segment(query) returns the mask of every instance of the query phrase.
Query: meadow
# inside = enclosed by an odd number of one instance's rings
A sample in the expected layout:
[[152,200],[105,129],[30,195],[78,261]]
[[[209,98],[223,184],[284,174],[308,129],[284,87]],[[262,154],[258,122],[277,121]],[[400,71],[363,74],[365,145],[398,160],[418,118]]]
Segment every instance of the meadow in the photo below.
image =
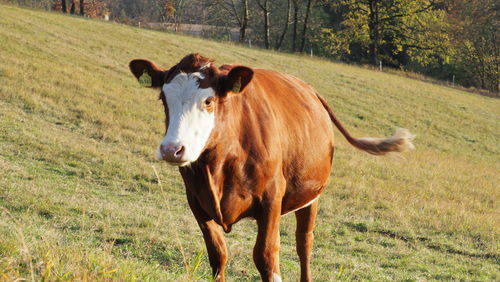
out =
[[[164,67],[172,66],[188,53],[198,52],[215,59],[217,64],[240,63],[251,67],[280,70],[296,76],[311,84],[324,96],[354,136],[390,136],[397,127],[407,128],[416,135],[415,150],[401,155],[375,157],[352,148],[338,131],[334,164],[329,185],[320,200],[312,262],[313,281],[352,280],[455,280],[498,281],[500,277],[500,143],[500,100],[404,77],[309,57],[247,48],[224,42],[209,41],[176,34],[164,33],[77,17],[0,5],[0,279],[9,281],[21,278],[32,280],[209,281],[211,273],[201,233],[188,207],[182,181],[176,169],[156,160],[155,152],[164,130],[162,106],[157,91],[141,88],[128,69],[128,62],[135,58],[149,58]],[[230,281],[260,281],[260,276],[253,265],[252,250],[256,234],[255,222],[247,219],[237,223],[226,237],[229,253],[227,276]],[[287,214],[281,221],[281,270],[284,281],[296,281],[300,275],[294,237],[295,217]]]

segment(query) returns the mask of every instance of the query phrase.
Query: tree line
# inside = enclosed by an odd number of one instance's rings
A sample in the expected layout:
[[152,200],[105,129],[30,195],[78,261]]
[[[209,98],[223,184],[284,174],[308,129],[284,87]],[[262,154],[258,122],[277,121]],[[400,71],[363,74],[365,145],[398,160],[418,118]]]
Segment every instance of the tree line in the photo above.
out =
[[[112,20],[133,24],[137,22],[157,22],[179,24],[197,24],[217,27],[216,31],[208,32],[205,36],[221,40],[230,40],[229,30],[237,27],[239,42],[286,52],[312,53],[316,55],[350,63],[389,67],[416,72],[442,80],[452,81],[463,86],[485,89],[498,94],[500,78],[499,41],[499,19],[500,1],[494,0],[55,0],[38,0],[38,7],[59,9],[63,12],[86,14],[85,8],[92,9],[92,16],[98,16],[103,13],[109,14]],[[33,1],[17,0],[19,4],[32,5]]]

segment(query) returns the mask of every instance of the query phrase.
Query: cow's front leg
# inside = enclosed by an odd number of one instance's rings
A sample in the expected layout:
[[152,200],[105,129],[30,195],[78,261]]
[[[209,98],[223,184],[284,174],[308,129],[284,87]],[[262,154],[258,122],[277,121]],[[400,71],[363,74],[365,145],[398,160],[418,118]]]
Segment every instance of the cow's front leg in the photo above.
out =
[[227,259],[227,249],[221,227],[204,212],[198,203],[196,199],[188,194],[188,202],[202,232],[206,246],[213,275],[216,281],[221,282],[225,281],[224,274],[224,270]]
[[256,244],[253,253],[254,262],[261,275],[262,281],[275,281],[273,282],[281,281],[279,267],[279,227],[281,212],[281,200],[275,201],[274,205],[270,207],[265,207],[264,209],[257,218],[258,232]]

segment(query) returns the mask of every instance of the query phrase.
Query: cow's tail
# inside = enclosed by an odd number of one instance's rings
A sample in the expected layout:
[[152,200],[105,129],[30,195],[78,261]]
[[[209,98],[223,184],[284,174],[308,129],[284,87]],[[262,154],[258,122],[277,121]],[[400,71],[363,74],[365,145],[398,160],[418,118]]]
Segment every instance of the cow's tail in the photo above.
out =
[[318,93],[317,96],[328,113],[332,121],[339,130],[344,136],[350,144],[359,149],[374,155],[383,155],[390,152],[402,152],[409,149],[414,149],[412,142],[415,136],[406,129],[397,129],[394,135],[388,138],[358,138],[352,137],[348,131],[344,127],[324,98],[323,99]]

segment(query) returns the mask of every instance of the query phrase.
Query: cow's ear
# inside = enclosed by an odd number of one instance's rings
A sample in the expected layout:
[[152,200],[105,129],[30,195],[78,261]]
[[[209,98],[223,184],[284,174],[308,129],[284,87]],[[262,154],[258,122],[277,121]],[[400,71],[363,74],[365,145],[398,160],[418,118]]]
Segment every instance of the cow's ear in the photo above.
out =
[[141,59],[132,60],[129,64],[130,69],[139,82],[141,86],[148,87],[162,87],[165,74],[165,70],[159,67],[154,63],[148,60]]
[[238,66],[231,69],[226,78],[224,85],[224,92],[226,93],[237,94],[242,92],[252,79],[254,73],[252,69],[244,66]]

